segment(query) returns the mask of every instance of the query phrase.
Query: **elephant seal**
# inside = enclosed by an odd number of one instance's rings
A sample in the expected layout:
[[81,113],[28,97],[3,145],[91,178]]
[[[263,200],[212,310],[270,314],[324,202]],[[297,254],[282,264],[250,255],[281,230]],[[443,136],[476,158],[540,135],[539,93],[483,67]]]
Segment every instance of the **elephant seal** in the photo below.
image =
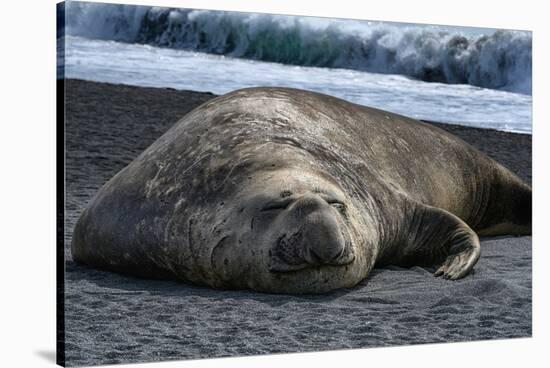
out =
[[209,101],[189,113],[101,188],[80,217],[73,234],[72,253],[74,260],[98,268],[149,278],[174,278],[191,283],[218,288],[249,288],[264,292],[283,293],[319,293],[355,285],[366,277],[375,265],[437,265],[435,274],[454,279],[466,276],[481,255],[478,235],[529,234],[531,230],[531,189],[507,169],[456,137],[430,125],[400,115],[358,105],[323,94],[288,88],[249,88],[235,91]]

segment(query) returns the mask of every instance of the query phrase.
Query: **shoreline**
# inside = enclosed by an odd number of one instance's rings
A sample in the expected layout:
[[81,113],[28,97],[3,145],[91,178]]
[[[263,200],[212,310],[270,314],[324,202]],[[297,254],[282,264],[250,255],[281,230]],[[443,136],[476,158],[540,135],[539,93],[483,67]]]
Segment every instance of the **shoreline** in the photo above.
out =
[[495,129],[493,128],[484,128],[458,124],[452,123],[446,123],[437,121],[433,121],[424,119],[417,119],[417,120],[430,124],[438,126],[450,126],[456,128],[465,128],[473,130],[489,131],[516,135],[523,135],[532,136],[532,133],[520,132],[508,131]]
[[[91,80],[75,78],[57,78],[58,83],[65,81],[74,81],[98,84],[115,87],[127,87],[144,89],[163,90],[173,91],[181,93],[189,93],[203,95],[209,95],[213,98],[221,95],[206,91],[198,91],[186,89],[178,89],[170,87],[151,87],[120,83],[104,82],[100,82]],[[438,126],[449,126],[457,128],[465,128],[477,130],[499,132],[508,134],[532,136],[533,133],[502,130],[499,130],[494,128],[476,127],[468,125],[464,125],[455,123],[449,123],[426,119],[414,119]]]
[[[75,78],[57,78],[58,83],[61,81],[77,81],[89,83],[94,83],[113,86],[138,88],[147,89],[167,90],[184,93],[191,93],[211,95],[214,97],[221,96],[218,94],[207,91],[197,91],[189,89],[179,89],[171,87],[149,87],[123,83],[103,82],[85,79]],[[511,134],[533,136],[532,132],[525,132],[505,130],[499,130],[494,128],[478,127],[464,124],[454,123],[448,123],[441,121],[432,120],[428,119],[412,118],[429,124],[451,126],[464,128],[486,130]],[[359,105],[363,104],[357,103]]]

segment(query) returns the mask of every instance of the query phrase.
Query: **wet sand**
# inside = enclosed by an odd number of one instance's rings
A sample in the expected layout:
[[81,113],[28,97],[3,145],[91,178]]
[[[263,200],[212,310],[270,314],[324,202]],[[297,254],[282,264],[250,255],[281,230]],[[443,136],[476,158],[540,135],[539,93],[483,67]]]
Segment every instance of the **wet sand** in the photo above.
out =
[[[66,264],[65,297],[66,364],[71,366],[278,353],[314,351],[441,342],[451,342],[531,336],[531,237],[503,237],[482,239],[482,256],[472,275],[454,282],[433,277],[430,269],[389,267],[377,269],[365,280],[354,288],[316,296],[271,295],[248,291],[218,291],[170,281],[144,280],[83,267],[72,261],[69,248],[74,224],[90,199],[99,187],[137,156],[188,111],[215,96],[211,94],[169,89],[134,87],[73,80],[66,80],[66,174],[65,253]],[[526,181],[531,183],[531,136],[481,129],[432,123],[455,134],[506,166]]]

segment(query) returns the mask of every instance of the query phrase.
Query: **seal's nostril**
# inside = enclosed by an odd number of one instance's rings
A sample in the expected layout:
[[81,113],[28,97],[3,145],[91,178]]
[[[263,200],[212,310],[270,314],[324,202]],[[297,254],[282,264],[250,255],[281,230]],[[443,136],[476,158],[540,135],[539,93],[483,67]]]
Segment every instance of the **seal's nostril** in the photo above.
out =
[[332,249],[323,249],[317,246],[312,246],[307,248],[307,256],[305,257],[307,262],[314,265],[329,264],[338,264],[340,259],[343,257],[345,251],[344,247],[336,247]]
[[336,266],[342,266],[351,263],[355,258],[351,243],[347,242],[342,243],[338,242],[322,243],[304,241],[302,232],[293,234],[289,238],[286,234],[280,237],[269,253],[271,263],[269,267],[270,271],[277,272],[285,272],[294,271],[310,267],[317,267],[325,265]]
[[331,261],[335,261],[340,258],[341,258],[344,252],[345,248],[343,246],[338,253],[337,251],[334,256],[331,260]]
[[323,263],[321,257],[317,254],[313,248],[309,248],[308,251],[308,253],[309,259],[307,259],[308,263],[313,264],[319,264]]

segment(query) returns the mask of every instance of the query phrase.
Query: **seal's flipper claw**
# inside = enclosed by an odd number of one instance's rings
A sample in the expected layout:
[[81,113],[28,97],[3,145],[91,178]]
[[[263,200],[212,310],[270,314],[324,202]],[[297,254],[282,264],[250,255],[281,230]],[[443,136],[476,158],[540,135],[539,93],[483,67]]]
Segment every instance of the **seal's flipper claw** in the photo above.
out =
[[450,279],[454,280],[462,278],[466,276],[472,270],[480,255],[479,241],[471,243],[473,244],[468,244],[468,248],[464,250],[457,254],[450,254],[447,259],[452,259],[452,268],[449,269],[448,274]]
[[444,266],[439,267],[436,271],[435,271],[433,275],[435,276],[433,277],[438,277],[444,274]]

